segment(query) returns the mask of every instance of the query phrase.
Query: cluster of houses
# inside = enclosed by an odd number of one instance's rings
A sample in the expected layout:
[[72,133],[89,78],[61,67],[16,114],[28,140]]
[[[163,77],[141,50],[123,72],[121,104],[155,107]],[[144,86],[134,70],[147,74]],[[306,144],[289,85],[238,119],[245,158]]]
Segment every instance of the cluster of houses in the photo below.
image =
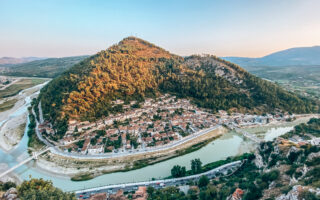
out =
[[[115,193],[110,193],[110,194],[105,192],[101,193],[93,194],[89,197],[89,200],[126,200],[130,199],[134,200],[147,200],[148,195],[146,186],[141,186],[137,188],[137,190],[133,193],[127,193],[125,194],[123,190],[119,190]],[[77,199],[81,200],[83,199],[85,199],[81,197]],[[129,197],[130,195],[130,198]]]
[[[125,105],[122,100],[113,101],[113,106],[122,105],[124,112],[115,114],[110,114],[109,116],[94,122],[85,121],[69,120],[68,125],[68,129],[64,137],[60,141],[61,144],[67,146],[68,151],[86,154],[98,154],[112,152],[117,152],[121,150],[131,151],[133,149],[164,145],[179,140],[184,137],[199,131],[199,130],[221,124],[240,126],[244,126],[265,123],[269,123],[275,120],[284,120],[285,116],[271,115],[260,116],[237,113],[228,113],[220,110],[218,114],[213,114],[192,104],[186,99],[179,99],[173,96],[167,94],[155,99],[147,99],[141,103],[133,101]],[[49,134],[55,134],[49,122],[45,122],[39,126],[40,131]]]
[[[137,102],[132,102],[127,105],[123,105],[125,112],[111,115],[105,118],[95,122],[91,122],[87,121],[81,122],[74,120],[69,120],[68,130],[63,138],[60,142],[66,145],[74,144],[71,151],[77,151],[86,154],[96,154],[121,150],[130,150],[134,148],[140,148],[163,145],[180,139],[201,129],[216,125],[218,121],[215,115],[198,108],[185,99],[177,99],[175,96],[163,95],[156,100],[152,99],[147,99],[137,108],[131,108]],[[78,138],[84,140],[83,145],[76,147]],[[112,102],[116,105],[122,105],[124,101],[119,100]],[[44,124],[42,128],[50,128],[49,124]]]
[[228,114],[227,112],[220,110],[219,113],[220,118],[219,123],[222,124],[231,125],[235,126],[239,128],[249,126],[263,124],[267,124],[282,121],[290,121],[296,117],[287,113],[283,114],[279,113],[273,114],[275,115],[270,114],[260,115],[255,115],[238,113],[234,113]]

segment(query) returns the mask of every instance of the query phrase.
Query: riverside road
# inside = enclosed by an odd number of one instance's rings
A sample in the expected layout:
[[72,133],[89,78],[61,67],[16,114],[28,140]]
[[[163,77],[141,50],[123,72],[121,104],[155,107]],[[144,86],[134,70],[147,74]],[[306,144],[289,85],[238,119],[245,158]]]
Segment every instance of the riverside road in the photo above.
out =
[[[112,158],[123,157],[131,155],[137,155],[141,154],[150,153],[167,150],[178,146],[191,141],[214,130],[215,130],[222,126],[223,125],[217,125],[197,132],[183,138],[177,141],[172,142],[158,147],[146,147],[141,149],[137,149],[115,153],[116,152],[93,155],[80,154],[76,153],[71,153],[60,150],[58,147],[50,143],[44,138],[42,136],[38,129],[39,128],[36,128],[36,133],[39,139],[47,145],[50,149],[51,153],[66,157],[77,159],[101,159]],[[43,119],[42,114],[41,106],[39,106],[40,119]],[[38,127],[39,123],[37,119],[36,120],[37,127]],[[33,114],[35,115],[34,111]]]
[[227,174],[229,170],[234,171],[238,169],[242,164],[244,162],[240,161],[236,161],[221,166],[206,172],[198,174],[185,177],[168,179],[149,181],[133,183],[118,184],[114,185],[110,185],[99,187],[81,190],[75,192],[77,197],[79,198],[81,194],[81,198],[84,199],[88,198],[92,195],[98,193],[115,193],[120,189],[124,191],[124,192],[138,190],[136,189],[140,186],[150,186],[155,188],[158,189],[163,187],[180,185],[184,185],[190,182],[191,181],[196,182],[194,181],[198,181],[201,176],[206,176],[210,179],[216,177],[220,174]]

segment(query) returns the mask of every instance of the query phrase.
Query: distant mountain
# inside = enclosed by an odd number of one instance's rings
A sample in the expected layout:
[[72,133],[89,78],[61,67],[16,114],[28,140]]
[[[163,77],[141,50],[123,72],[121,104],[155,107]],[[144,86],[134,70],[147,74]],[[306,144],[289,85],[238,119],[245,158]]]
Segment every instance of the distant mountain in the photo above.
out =
[[7,57],[3,57],[1,58],[0,59],[0,66],[3,65],[8,65],[17,64],[29,62],[36,60],[39,60],[44,59],[46,58],[32,57],[25,57],[21,58]]
[[32,61],[30,62],[12,65],[5,67],[0,68],[0,74],[7,75],[17,76],[38,77],[44,77],[51,78],[55,77],[59,75],[63,72],[68,69],[75,64],[78,63],[88,57],[87,55],[83,56],[68,57],[58,58],[50,58],[39,60]]
[[197,56],[181,57],[173,54],[155,45],[141,39],[133,37],[129,37],[124,39],[117,44],[90,57],[75,65],[53,80],[42,89],[39,98],[45,118],[53,123],[54,127],[58,130],[58,135],[63,136],[66,130],[68,119],[89,120],[97,120],[104,116],[121,112],[121,108],[112,104],[113,100],[121,99],[127,102],[134,101],[143,101],[147,97],[157,97],[161,93],[169,93],[181,98],[189,98],[196,106],[207,108],[215,112],[222,110],[257,113],[271,112],[275,110],[289,111],[297,113],[313,112],[318,107],[310,100],[301,98],[294,94],[286,91],[274,84],[252,75],[238,66],[214,56]]
[[249,66],[274,66],[305,65],[320,65],[320,46],[314,46],[312,47],[307,47],[293,48],[273,53],[269,55],[259,58],[237,57],[223,57],[223,60],[224,59],[237,64],[244,67]]

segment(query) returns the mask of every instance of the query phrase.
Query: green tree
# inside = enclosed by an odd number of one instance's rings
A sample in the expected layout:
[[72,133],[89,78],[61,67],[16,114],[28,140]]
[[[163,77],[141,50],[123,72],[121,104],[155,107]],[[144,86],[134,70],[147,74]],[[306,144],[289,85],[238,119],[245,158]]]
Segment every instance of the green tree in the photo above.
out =
[[1,183],[0,181],[0,191],[5,191],[13,187],[16,187],[16,184],[14,182],[8,181],[9,182]]
[[153,187],[149,186],[148,185],[147,192],[150,197],[151,195],[152,197],[152,195],[155,191],[155,189]]
[[209,181],[208,177],[203,175],[204,176],[201,176],[199,180],[198,185],[200,188],[206,187],[209,183]]
[[201,172],[202,170],[202,163],[200,159],[198,158],[196,159],[191,160],[191,170],[193,174],[196,174]]
[[36,200],[42,200],[46,199],[51,200],[57,199],[70,200],[76,200],[75,194],[73,193],[66,193],[59,189],[53,186],[52,182],[50,181],[46,181],[42,179],[32,179],[28,181],[24,181],[18,188],[18,195],[21,200],[31,200],[29,199]]
[[178,166],[180,165],[176,165],[171,169],[171,173],[172,177],[182,177],[186,175],[186,168],[184,167]]

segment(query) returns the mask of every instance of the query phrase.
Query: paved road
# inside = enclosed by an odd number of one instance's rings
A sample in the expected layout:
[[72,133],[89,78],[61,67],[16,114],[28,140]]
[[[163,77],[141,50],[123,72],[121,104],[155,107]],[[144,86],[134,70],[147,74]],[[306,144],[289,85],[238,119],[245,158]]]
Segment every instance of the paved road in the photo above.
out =
[[158,147],[147,147],[144,149],[137,149],[123,152],[113,153],[115,152],[111,153],[92,155],[88,155],[73,153],[65,152],[55,147],[52,147],[51,150],[52,153],[67,157],[69,157],[77,159],[102,159],[111,158],[122,157],[132,155],[136,155],[155,152],[166,150],[176,147],[192,140],[198,137],[206,134],[222,126],[220,125],[216,125],[216,126],[203,130],[188,136],[178,141],[170,143],[169,144]]
[[[143,149],[138,149],[127,151],[115,153],[114,152],[110,153],[106,153],[94,155],[89,155],[76,153],[72,153],[66,152],[61,150],[56,146],[47,141],[41,134],[38,129],[39,128],[36,128],[36,133],[39,139],[43,142],[48,146],[52,148],[50,148],[51,153],[53,153],[61,156],[73,158],[78,159],[99,159],[114,158],[127,156],[132,155],[136,155],[155,152],[161,151],[176,147],[183,144],[188,142],[196,138],[206,134],[220,127],[221,127],[221,125],[217,125],[206,129],[202,130],[185,137],[180,140],[169,143],[168,144],[157,147],[147,147]],[[39,105],[39,118],[43,120],[41,107]],[[36,118],[37,127],[38,125],[39,123]],[[33,113],[35,115],[34,110]]]
[[236,162],[229,163],[216,168],[211,170],[210,171],[195,175],[179,178],[166,179],[162,180],[149,181],[133,183],[129,183],[112,185],[108,185],[100,187],[93,188],[77,191],[75,193],[78,198],[82,195],[81,199],[82,198],[89,198],[91,194],[92,195],[96,193],[101,193],[105,192],[110,193],[115,193],[120,189],[124,190],[125,191],[132,191],[136,190],[140,186],[151,186],[157,189],[164,187],[171,186],[182,185],[186,184],[191,181],[198,181],[201,176],[206,176],[210,179],[214,178],[220,174],[225,174],[230,170],[235,170],[239,168],[242,164],[242,161],[234,161]]

